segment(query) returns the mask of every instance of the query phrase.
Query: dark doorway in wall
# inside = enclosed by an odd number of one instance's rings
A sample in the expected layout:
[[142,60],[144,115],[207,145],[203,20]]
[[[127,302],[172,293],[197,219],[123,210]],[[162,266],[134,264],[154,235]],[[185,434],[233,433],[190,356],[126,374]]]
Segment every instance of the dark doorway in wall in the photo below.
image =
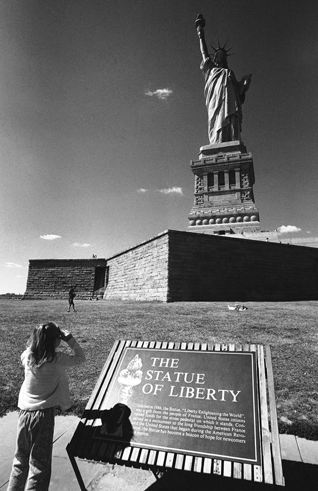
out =
[[105,266],[101,267],[99,266],[95,268],[94,290],[94,292],[101,289],[102,288],[104,288],[105,284],[105,280],[106,268]]

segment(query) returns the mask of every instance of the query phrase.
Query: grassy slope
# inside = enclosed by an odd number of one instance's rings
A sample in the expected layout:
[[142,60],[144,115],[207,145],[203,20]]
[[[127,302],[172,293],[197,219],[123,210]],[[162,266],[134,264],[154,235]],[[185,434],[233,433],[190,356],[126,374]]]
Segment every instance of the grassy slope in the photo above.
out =
[[53,320],[72,331],[85,350],[88,360],[86,364],[69,372],[71,389],[75,403],[73,412],[80,413],[85,405],[115,339],[130,339],[143,340],[254,343],[268,344],[272,345],[272,353],[280,431],[288,432],[318,440],[318,381],[317,344],[318,337],[316,323],[318,302],[270,303],[247,303],[248,310],[244,312],[235,312],[227,310],[227,304],[223,302],[207,303],[184,303],[166,304],[156,303],[76,302],[78,313],[67,313],[66,301],[26,301],[1,299],[0,304],[0,414],[16,406],[18,391],[23,379],[23,372],[19,363],[19,358],[31,331],[36,324],[49,320]]

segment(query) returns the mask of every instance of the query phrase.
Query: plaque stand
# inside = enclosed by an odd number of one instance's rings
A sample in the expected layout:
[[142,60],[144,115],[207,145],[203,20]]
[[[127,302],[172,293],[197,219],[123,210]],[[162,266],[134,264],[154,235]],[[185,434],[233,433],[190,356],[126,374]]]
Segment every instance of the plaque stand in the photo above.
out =
[[[81,419],[70,442],[67,446],[67,452],[79,483],[81,490],[86,490],[76,462],[76,458],[93,461],[117,464],[152,470],[158,478],[161,472],[176,470],[237,479],[282,486],[285,484],[282,467],[274,389],[274,384],[270,350],[269,346],[249,344],[243,345],[211,343],[157,342],[121,340],[115,342],[104,366]],[[98,423],[98,418],[93,419],[85,417],[85,413],[96,414],[104,409],[104,402],[112,392],[114,384],[118,383],[118,369],[121,373],[121,362],[128,350],[142,351],[147,356],[148,349],[150,354],[156,349],[159,357],[161,351],[175,359],[182,352],[182,358],[197,356],[211,356],[248,355],[254,359],[257,390],[257,403],[259,415],[259,441],[260,455],[255,463],[234,458],[201,456],[196,452],[185,449],[180,451],[165,447],[165,439],[160,440],[161,447],[124,440],[104,436]],[[213,443],[209,447],[213,451]]]

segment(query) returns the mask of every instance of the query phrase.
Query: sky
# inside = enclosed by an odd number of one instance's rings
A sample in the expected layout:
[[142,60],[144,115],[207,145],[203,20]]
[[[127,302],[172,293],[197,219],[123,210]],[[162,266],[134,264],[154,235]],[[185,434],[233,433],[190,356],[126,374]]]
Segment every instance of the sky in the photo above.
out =
[[198,158],[200,146],[207,145],[207,114],[204,101],[199,45],[194,23],[197,13],[202,13],[206,20],[206,38],[209,46],[227,42],[232,49],[229,64],[238,78],[251,72],[253,76],[243,109],[243,140],[254,159],[255,180],[254,192],[263,230],[279,230],[282,235],[318,238],[317,208],[318,102],[318,5],[316,1],[268,0],[45,0],[0,0],[0,293],[25,291],[29,259],[109,257],[169,229],[186,230],[193,201],[194,179],[189,162]]

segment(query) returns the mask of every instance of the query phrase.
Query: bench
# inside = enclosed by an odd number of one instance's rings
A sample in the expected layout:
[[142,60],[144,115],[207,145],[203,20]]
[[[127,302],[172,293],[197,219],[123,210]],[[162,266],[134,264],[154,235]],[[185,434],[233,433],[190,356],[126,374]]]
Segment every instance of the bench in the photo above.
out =
[[270,347],[256,344],[247,345],[173,342],[158,342],[119,340],[114,343],[71,441],[67,446],[67,452],[81,490],[86,490],[75,459],[117,464],[152,470],[156,476],[168,470],[176,470],[213,475],[254,482],[284,486],[274,389]]

